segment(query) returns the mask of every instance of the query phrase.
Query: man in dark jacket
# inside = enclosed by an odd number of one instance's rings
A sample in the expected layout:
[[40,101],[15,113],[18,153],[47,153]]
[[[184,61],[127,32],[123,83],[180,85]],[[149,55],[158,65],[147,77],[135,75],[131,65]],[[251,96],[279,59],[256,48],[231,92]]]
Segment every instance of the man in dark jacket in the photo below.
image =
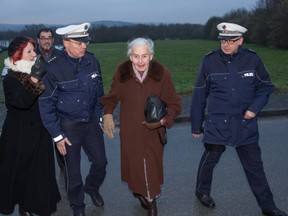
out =
[[215,208],[215,202],[210,196],[213,172],[213,169],[218,162],[222,154],[225,150],[225,146],[230,146],[235,148],[240,159],[250,186],[259,205],[264,215],[277,216],[287,216],[287,214],[277,208],[274,202],[265,174],[261,157],[261,150],[259,146],[259,135],[256,117],[267,103],[270,95],[274,88],[267,70],[261,60],[255,52],[242,47],[243,39],[243,35],[248,29],[233,23],[220,23],[217,27],[219,31],[219,39],[221,43],[221,48],[216,51],[207,54],[200,65],[198,75],[193,92],[190,111],[192,134],[194,138],[199,138],[202,131],[202,125],[204,118],[206,103],[208,113],[205,120],[203,140],[205,150],[199,164],[196,187],[196,195],[200,202],[205,206],[211,208]]
[[[103,206],[104,202],[99,192],[99,189],[105,178],[107,161],[105,152],[103,132],[99,124],[100,117],[102,116],[103,108],[99,100],[104,93],[100,65],[98,61],[93,54],[86,51],[87,45],[90,40],[88,32],[91,23],[85,23],[78,25],[70,25],[56,30],[57,34],[62,35],[65,50],[46,65],[47,73],[43,80],[45,84],[45,89],[39,100],[40,111],[43,122],[45,126],[55,142],[60,153],[65,156],[66,170],[66,178],[68,197],[72,211],[75,216],[81,216],[85,215],[84,192],[90,195],[95,206]],[[81,146],[92,164],[83,186],[80,167],[81,156]]]
[[[61,53],[60,52],[60,51],[54,48],[54,33],[52,29],[48,28],[43,28],[39,30],[37,34],[37,40],[38,44],[36,50],[36,51],[38,55],[40,54],[43,61],[46,62],[54,58]],[[55,144],[55,153],[58,165],[61,171],[63,172],[65,167],[64,160],[63,156],[61,155],[57,149],[57,147]]]
[[38,43],[37,48],[36,50],[38,54],[41,54],[41,56],[45,62],[46,62],[52,59],[60,53],[60,51],[54,47],[54,33],[52,29],[48,28],[43,28],[39,30],[37,34],[37,41]]

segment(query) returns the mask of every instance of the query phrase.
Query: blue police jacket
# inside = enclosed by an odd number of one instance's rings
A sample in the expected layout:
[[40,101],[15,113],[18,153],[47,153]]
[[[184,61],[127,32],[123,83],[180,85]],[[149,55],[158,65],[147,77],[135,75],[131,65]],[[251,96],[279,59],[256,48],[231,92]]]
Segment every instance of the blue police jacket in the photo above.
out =
[[[191,129],[193,134],[200,134],[203,122],[205,120],[202,142],[212,144],[228,145],[236,147],[238,146],[257,143],[259,139],[258,127],[256,118],[249,120],[243,118],[245,112],[248,110],[258,114],[267,103],[270,95],[273,91],[274,87],[271,82],[270,77],[263,63],[257,54],[253,51],[240,47],[238,52],[232,55],[226,55],[219,49],[206,55],[199,66],[198,76],[196,80],[192,95],[190,111]],[[207,111],[207,116],[205,116],[205,111]]]
[[100,102],[100,97],[104,95],[103,82],[101,74],[100,65],[97,59],[93,54],[86,51],[85,55],[79,59],[74,59],[68,56],[69,55],[63,50],[61,54],[46,63],[46,73],[43,80],[45,86],[45,90],[39,98],[39,106],[42,120],[50,135],[54,138],[61,135],[65,137],[65,136],[59,124],[59,118],[66,118],[78,122],[88,122],[93,119],[97,119],[98,121],[103,112],[103,106]]

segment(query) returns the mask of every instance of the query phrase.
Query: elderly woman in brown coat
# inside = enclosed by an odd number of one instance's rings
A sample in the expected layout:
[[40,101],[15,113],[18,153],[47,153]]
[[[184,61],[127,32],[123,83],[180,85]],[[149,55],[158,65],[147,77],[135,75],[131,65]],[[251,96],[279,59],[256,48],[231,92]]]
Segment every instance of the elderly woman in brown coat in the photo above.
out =
[[[109,138],[114,138],[114,129],[113,112],[118,103],[121,102],[120,111],[120,131],[121,153],[121,172],[122,180],[128,183],[128,187],[133,193],[133,195],[139,199],[142,207],[148,210],[148,215],[157,215],[156,199],[160,194],[161,190],[160,187],[163,182],[163,146],[160,141],[157,128],[163,138],[165,131],[165,127],[171,128],[177,115],[181,112],[181,104],[179,95],[177,94],[170,74],[159,62],[153,60],[154,48],[154,44],[151,39],[143,38],[137,38],[128,43],[128,60],[119,65],[114,75],[110,92],[106,95],[102,97],[101,101],[104,106],[104,132]],[[144,112],[147,97],[153,93],[157,95],[167,104],[167,113],[161,121],[154,123],[146,123]]]

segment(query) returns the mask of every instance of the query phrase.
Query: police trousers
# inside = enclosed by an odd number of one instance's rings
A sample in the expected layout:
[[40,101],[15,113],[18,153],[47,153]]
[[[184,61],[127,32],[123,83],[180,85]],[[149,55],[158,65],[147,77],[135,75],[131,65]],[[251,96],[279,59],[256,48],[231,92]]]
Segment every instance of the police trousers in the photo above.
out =
[[[262,210],[270,210],[276,208],[270,188],[264,171],[263,164],[261,157],[261,150],[258,143],[254,143],[256,144],[252,144],[241,146],[236,148],[236,151],[243,167],[249,184],[256,199],[258,204]],[[196,191],[201,194],[210,195],[213,173],[213,169],[218,162],[220,158],[226,147],[223,145],[205,144],[205,150],[200,161],[198,169],[196,185]]]
[[[73,145],[66,145],[67,154],[65,155],[66,169],[66,173],[65,173],[68,198],[71,207],[75,211],[81,211],[85,209],[84,196],[84,191],[90,194],[94,194],[98,192],[100,186],[103,182],[106,175],[106,170],[107,160],[105,150],[103,132],[95,118],[93,121],[87,122],[77,122],[67,119],[62,118],[60,121],[60,125],[65,135]],[[85,179],[85,184],[83,185],[82,177],[81,172],[81,146],[84,152],[87,156],[89,161],[91,164],[89,171]]]

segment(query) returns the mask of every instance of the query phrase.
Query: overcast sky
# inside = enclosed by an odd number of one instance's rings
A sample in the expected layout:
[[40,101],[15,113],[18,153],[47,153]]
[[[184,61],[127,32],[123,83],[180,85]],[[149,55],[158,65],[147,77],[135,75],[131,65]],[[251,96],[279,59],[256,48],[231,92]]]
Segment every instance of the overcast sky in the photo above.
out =
[[245,8],[249,10],[253,9],[258,0],[239,0],[235,1],[231,0],[140,0],[74,0],[18,0],[0,0],[0,23],[11,24],[72,24],[104,20],[121,21],[136,23],[182,23],[205,24],[208,19],[213,16],[222,16],[233,9]]

